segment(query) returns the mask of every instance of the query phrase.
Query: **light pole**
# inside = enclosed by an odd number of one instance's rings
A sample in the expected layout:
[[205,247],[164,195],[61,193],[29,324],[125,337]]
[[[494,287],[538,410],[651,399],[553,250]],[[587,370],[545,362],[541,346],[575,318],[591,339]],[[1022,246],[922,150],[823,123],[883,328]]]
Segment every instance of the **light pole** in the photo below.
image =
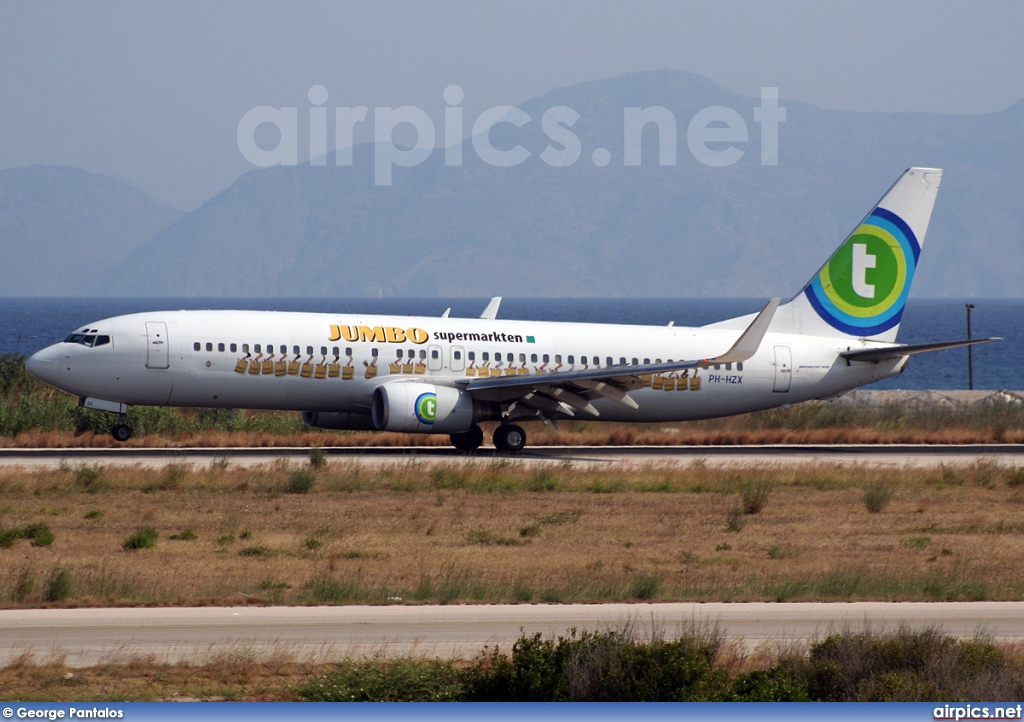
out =
[[[973,390],[973,369],[972,346],[968,344],[968,368],[969,390]],[[969,303],[965,304],[966,308],[967,336],[967,340],[971,340],[971,312],[974,308],[974,304]]]

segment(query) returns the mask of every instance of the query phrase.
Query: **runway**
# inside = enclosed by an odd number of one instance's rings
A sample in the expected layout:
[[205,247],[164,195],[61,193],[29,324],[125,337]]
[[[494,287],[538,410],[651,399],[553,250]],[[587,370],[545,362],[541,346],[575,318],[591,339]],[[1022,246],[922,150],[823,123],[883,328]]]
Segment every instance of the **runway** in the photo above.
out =
[[[984,460],[1010,466],[1024,465],[1024,444],[915,445],[907,444],[866,445],[838,445],[648,446],[534,446],[515,456],[503,456],[488,448],[467,456],[447,447],[329,447],[324,449],[329,461],[380,464],[414,461],[426,463],[476,463],[504,459],[525,465],[564,463],[587,465],[630,464],[688,465],[696,461],[713,466],[747,466],[819,464],[859,464],[894,468],[969,464]],[[159,467],[172,463],[183,463],[201,467],[222,459],[239,466],[252,466],[286,460],[299,463],[309,459],[309,449],[302,447],[261,448],[130,448],[37,449],[0,449],[0,467],[43,468],[66,464],[137,465]]]
[[125,661],[140,654],[162,662],[210,660],[223,653],[269,655],[277,651],[306,659],[332,660],[342,656],[382,654],[472,658],[488,644],[508,651],[521,633],[566,634],[569,628],[606,630],[632,623],[645,633],[654,628],[669,636],[693,627],[717,628],[751,652],[766,643],[787,643],[818,638],[843,628],[889,630],[905,625],[915,629],[935,627],[952,636],[969,637],[981,632],[1003,641],[1024,641],[1024,602],[928,603],[667,603],[663,604],[420,606],[131,608],[23,610],[0,610],[0,663],[5,664],[29,650],[38,661],[59,657],[71,666],[89,666],[108,661]]

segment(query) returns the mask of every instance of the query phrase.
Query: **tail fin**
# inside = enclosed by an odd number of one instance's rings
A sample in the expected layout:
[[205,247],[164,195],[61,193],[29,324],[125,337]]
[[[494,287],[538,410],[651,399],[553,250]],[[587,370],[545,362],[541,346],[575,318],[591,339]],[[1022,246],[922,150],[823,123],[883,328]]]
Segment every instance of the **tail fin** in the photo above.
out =
[[859,338],[892,343],[896,337],[942,177],[942,169],[911,168],[907,169],[858,226],[798,294],[778,309],[770,330],[811,335]]

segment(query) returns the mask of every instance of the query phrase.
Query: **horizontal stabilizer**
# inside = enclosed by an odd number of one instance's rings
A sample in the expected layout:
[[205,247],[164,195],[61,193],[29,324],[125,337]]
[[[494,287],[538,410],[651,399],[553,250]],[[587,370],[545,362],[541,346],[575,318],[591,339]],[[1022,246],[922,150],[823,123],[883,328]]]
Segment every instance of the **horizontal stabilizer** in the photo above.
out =
[[840,355],[850,361],[873,362],[896,359],[917,354],[967,346],[999,340],[999,337],[987,338],[913,345],[892,346],[888,347],[854,350],[843,352]]

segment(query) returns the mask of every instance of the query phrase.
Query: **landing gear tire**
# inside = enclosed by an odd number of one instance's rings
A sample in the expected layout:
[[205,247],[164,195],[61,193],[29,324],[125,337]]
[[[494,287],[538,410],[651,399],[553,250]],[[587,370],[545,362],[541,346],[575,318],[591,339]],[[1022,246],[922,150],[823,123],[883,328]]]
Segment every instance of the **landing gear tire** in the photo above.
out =
[[526,441],[526,433],[520,426],[513,424],[503,424],[495,429],[493,436],[493,442],[496,449],[499,453],[512,454],[519,453],[525,447]]
[[119,423],[113,427],[111,434],[114,439],[119,442],[127,442],[132,436],[132,431],[131,427],[124,423]]
[[482,445],[484,436],[482,430],[479,426],[474,424],[468,431],[459,433],[451,434],[450,439],[453,446],[460,451],[470,453],[475,451]]

